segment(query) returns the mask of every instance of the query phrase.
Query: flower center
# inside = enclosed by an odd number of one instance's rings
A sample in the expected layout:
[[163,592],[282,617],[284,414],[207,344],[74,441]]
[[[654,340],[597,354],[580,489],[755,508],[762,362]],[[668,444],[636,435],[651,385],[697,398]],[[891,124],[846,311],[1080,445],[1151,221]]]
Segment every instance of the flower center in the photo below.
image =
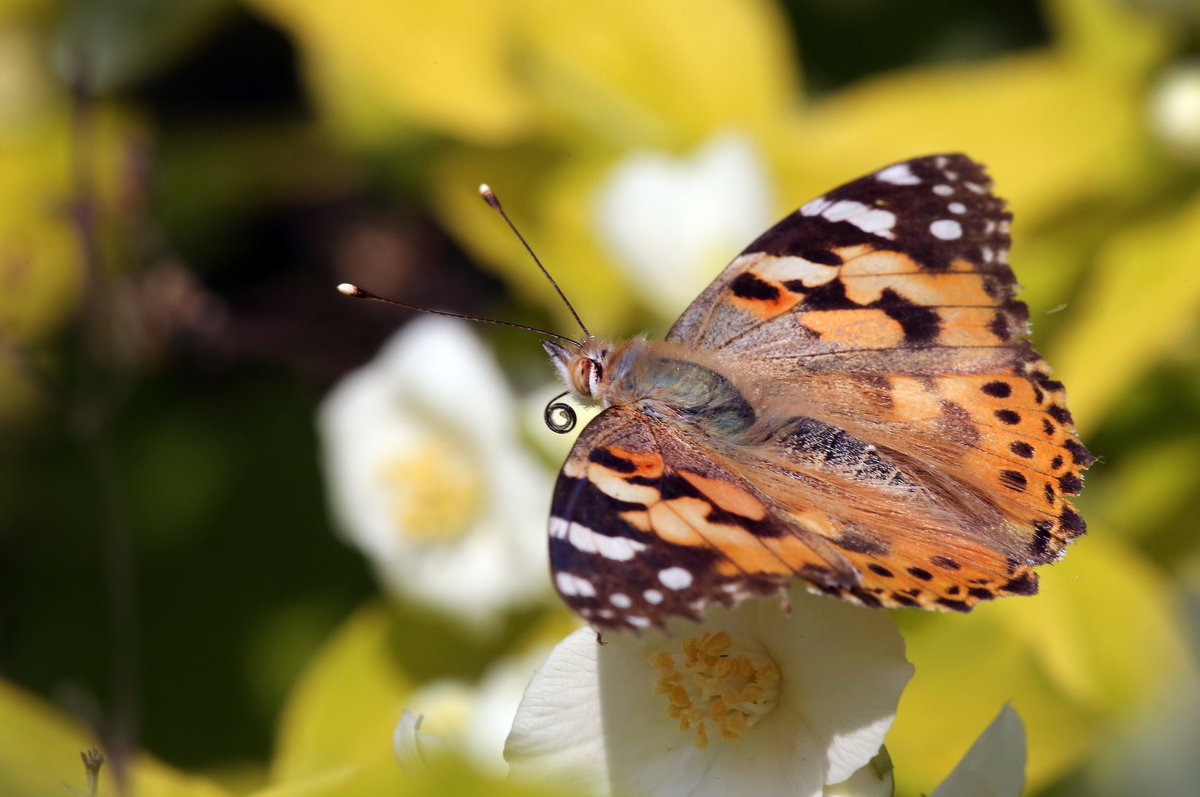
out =
[[468,531],[479,513],[483,500],[483,480],[477,463],[463,447],[443,437],[426,440],[384,465],[383,474],[392,499],[392,515],[398,531],[410,537],[428,541],[454,539]]
[[694,731],[696,746],[702,749],[708,746],[710,726],[723,738],[729,740],[738,738],[770,712],[777,704],[779,691],[779,668],[760,646],[743,639],[734,640],[728,632],[706,633],[681,640],[679,653],[673,654],[663,649],[650,656],[649,662],[657,671],[656,692],[667,696],[667,714],[678,721],[680,731]]

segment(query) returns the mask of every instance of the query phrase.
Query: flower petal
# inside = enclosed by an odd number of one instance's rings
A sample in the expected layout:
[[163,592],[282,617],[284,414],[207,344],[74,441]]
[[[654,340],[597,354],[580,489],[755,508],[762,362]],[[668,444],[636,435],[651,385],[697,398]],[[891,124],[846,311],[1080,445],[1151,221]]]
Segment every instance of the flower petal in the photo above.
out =
[[504,754],[515,776],[526,778],[546,778],[567,775],[578,782],[580,789],[595,794],[608,794],[607,760],[604,747],[604,728],[598,707],[600,696],[596,632],[588,626],[573,632],[553,649],[526,689],[505,746]]
[[615,165],[597,193],[596,222],[601,237],[646,300],[668,318],[689,304],[737,251],[763,231],[772,221],[773,200],[765,167],[751,139],[746,134],[731,131],[714,136],[689,159],[649,150],[633,152]]
[[[776,600],[749,600],[732,609],[711,608],[702,626],[682,620],[669,624],[668,633],[610,634],[598,645],[593,629],[580,629],[559,645],[534,677],[519,710],[505,751],[515,773],[573,774],[597,788],[609,785],[615,793],[703,795],[728,793],[821,795],[825,783],[844,781],[877,755],[901,691],[912,671],[903,657],[903,643],[887,615],[797,591],[791,615],[785,614]],[[679,650],[684,638],[727,631],[731,637],[759,647],[780,672],[779,700],[750,727],[725,739],[714,720],[707,746],[698,745],[694,730],[681,730],[680,721],[669,714],[667,697],[656,690],[658,672],[650,663],[651,657]]]
[[936,788],[931,797],[1020,797],[1024,787],[1024,777],[1026,741],[1023,722],[1012,707],[1006,704],[943,783]]

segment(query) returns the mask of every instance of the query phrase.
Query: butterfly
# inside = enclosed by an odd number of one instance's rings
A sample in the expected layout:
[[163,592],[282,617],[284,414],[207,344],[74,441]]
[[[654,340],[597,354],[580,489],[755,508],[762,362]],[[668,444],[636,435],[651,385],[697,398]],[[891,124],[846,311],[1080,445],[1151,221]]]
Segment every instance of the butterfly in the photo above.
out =
[[574,399],[604,408],[579,435],[557,478],[549,520],[550,556],[556,590],[570,608],[599,629],[645,629],[676,615],[699,619],[707,606],[780,592],[797,579],[811,589],[869,606],[968,611],[981,600],[1038,592],[1037,566],[1055,561],[1087,527],[1066,496],[1078,495],[1092,456],[1077,437],[1061,385],[1028,341],[1028,314],[1007,261],[1011,220],[982,166],[962,154],[944,154],[895,163],[808,202],[755,240],[687,307],[662,341],[544,340],[543,345]]

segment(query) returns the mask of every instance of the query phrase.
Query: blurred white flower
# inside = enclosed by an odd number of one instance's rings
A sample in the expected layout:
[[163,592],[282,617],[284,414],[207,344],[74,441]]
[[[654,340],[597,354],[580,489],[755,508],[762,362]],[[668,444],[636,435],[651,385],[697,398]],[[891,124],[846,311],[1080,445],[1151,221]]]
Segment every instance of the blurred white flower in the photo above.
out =
[[515,400],[491,356],[461,321],[441,318],[418,318],[395,335],[372,362],[344,378],[326,397],[318,417],[333,512],[345,537],[366,554],[390,591],[449,613],[480,629],[506,610],[549,595],[545,528],[550,478],[523,447],[516,432]]
[[525,687],[537,666],[546,655],[546,648],[539,648],[532,652],[503,659],[489,667],[477,686],[458,681],[442,680],[424,686],[412,694],[393,735],[393,750],[402,767],[410,770],[428,766],[431,760],[452,750],[464,754],[483,772],[503,776],[508,770],[503,754],[505,740]]
[[[888,615],[793,589],[790,613],[775,599],[748,600],[733,609],[711,608],[702,626],[683,620],[668,622],[668,633],[606,634],[599,644],[594,629],[581,628],[558,645],[533,678],[521,702],[504,751],[516,777],[565,779],[595,794],[678,795],[822,795],[827,784],[843,784],[878,754],[912,667],[904,658],[903,641]],[[864,779],[866,788],[842,794],[880,794],[882,776]]]
[[731,259],[769,226],[773,206],[772,193],[767,171],[752,141],[742,133],[726,132],[714,136],[689,159],[651,151],[637,151],[617,163],[598,190],[596,215],[599,237],[647,302],[666,317],[678,315]]
[[975,742],[945,781],[935,789],[931,797],[1020,797],[1024,789],[1024,775],[1026,756],[1026,741],[1023,723],[1011,706],[1005,705],[993,721]]
[[1200,162],[1200,58],[1178,64],[1165,71],[1158,79],[1149,94],[1149,113],[1153,129],[1163,143],[1173,154],[1191,161]]

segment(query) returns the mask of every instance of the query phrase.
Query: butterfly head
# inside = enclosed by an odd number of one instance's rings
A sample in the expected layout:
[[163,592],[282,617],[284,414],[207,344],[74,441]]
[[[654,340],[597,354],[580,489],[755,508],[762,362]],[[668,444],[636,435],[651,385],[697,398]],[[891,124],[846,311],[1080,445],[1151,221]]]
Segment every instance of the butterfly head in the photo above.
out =
[[543,340],[543,345],[561,379],[574,395],[583,401],[592,402],[597,400],[603,392],[608,376],[609,344],[589,336],[576,346],[565,345],[551,340]]

